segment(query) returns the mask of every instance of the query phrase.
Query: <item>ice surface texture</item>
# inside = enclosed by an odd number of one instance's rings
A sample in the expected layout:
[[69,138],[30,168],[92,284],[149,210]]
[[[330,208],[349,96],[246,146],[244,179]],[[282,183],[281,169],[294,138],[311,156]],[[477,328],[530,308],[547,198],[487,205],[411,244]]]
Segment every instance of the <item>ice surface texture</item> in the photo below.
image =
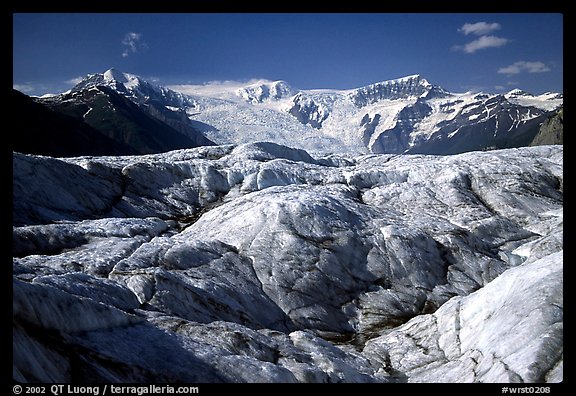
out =
[[13,235],[14,379],[23,381],[214,382],[513,382],[561,381],[563,377],[563,256],[563,147],[545,146],[443,156],[409,155],[333,155],[323,158],[271,142],[198,148],[145,156],[123,157],[86,157],[63,159],[13,154]]

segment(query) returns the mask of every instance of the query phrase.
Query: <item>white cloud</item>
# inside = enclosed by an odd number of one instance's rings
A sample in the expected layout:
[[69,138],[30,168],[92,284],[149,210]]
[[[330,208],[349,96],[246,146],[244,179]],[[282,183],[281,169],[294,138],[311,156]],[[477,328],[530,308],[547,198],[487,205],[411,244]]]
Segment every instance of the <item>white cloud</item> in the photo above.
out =
[[57,87],[51,84],[28,82],[28,81],[23,83],[17,84],[19,83],[13,83],[13,89],[17,90],[30,96],[48,95],[47,93],[51,91],[57,90]]
[[460,89],[467,92],[480,92],[484,91],[486,87],[479,85],[460,85]]
[[248,85],[260,83],[271,82],[270,80],[259,78],[249,78],[251,79],[233,80],[213,80],[205,82],[201,85],[208,86],[217,86],[238,87],[243,87]]
[[23,93],[28,93],[33,92],[37,89],[31,84],[13,84],[13,89],[17,90]]
[[122,53],[122,57],[128,57],[131,53],[136,53],[147,48],[146,44],[141,37],[143,37],[141,33],[132,32],[128,32],[124,37],[121,43],[125,46],[125,47]]
[[79,77],[75,77],[68,80],[65,80],[64,83],[71,85],[75,85],[81,82],[84,78],[81,76],[77,76]]
[[463,45],[457,45],[452,47],[453,50],[460,51],[471,54],[479,50],[490,48],[497,48],[506,45],[509,41],[509,39],[488,34],[500,29],[501,29],[501,25],[499,23],[479,22],[474,23],[465,23],[462,27],[457,30],[464,35],[473,35],[479,37]]
[[485,35],[493,32],[497,30],[501,29],[501,25],[498,23],[476,22],[478,23],[465,23],[458,31],[465,35],[472,34],[479,36]]
[[214,80],[206,82],[202,84],[191,84],[167,85],[166,87],[181,93],[192,95],[199,95],[223,99],[227,98],[231,95],[235,96],[238,88],[246,87],[246,86],[258,83],[268,82],[270,80],[253,78],[248,80],[239,81],[227,80]]
[[77,84],[84,79],[81,77],[76,77],[64,81],[60,81],[52,83],[45,83],[31,82],[27,81],[22,83],[14,83],[13,88],[23,93],[30,95],[45,95],[49,92],[61,92],[65,89],[69,89],[69,86]]
[[540,73],[547,72],[551,70],[547,65],[542,62],[538,61],[531,62],[527,61],[519,61],[507,66],[499,69],[498,74],[515,75],[525,72],[530,73]]
[[494,48],[501,47],[507,44],[509,41],[508,39],[495,36],[482,36],[468,43],[463,46],[455,46],[454,49],[463,51],[470,54],[474,53],[479,50],[490,48]]

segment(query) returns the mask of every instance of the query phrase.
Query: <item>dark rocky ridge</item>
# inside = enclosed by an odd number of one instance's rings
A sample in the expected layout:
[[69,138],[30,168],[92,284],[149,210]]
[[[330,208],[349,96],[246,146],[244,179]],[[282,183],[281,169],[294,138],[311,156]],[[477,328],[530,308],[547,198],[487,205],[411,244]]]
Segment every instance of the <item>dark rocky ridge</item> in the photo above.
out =
[[119,141],[114,140],[97,129],[86,123],[80,118],[55,111],[35,101],[31,98],[17,91],[13,90],[10,95],[11,115],[16,121],[11,124],[11,146],[12,150],[25,153],[63,157],[85,155],[123,155],[138,154],[136,150]]

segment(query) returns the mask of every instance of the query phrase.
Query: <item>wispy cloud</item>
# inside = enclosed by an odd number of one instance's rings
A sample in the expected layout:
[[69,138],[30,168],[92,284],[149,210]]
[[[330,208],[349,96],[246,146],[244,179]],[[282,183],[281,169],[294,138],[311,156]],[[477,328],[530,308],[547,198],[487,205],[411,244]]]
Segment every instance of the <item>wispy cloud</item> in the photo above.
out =
[[458,31],[466,35],[473,34],[479,36],[488,34],[500,29],[501,29],[501,24],[497,23],[477,22],[475,23],[465,23]]
[[508,39],[495,36],[482,36],[477,39],[470,42],[462,46],[458,45],[452,48],[457,51],[462,51],[469,54],[473,54],[479,50],[501,47],[507,44],[509,41]]
[[456,45],[452,47],[453,50],[460,51],[470,54],[472,54],[480,50],[491,48],[497,48],[506,45],[509,41],[509,39],[488,34],[500,29],[501,29],[501,25],[499,23],[478,22],[474,23],[466,23],[457,31],[465,35],[473,35],[478,36],[478,38],[463,45]]
[[64,81],[64,83],[68,84],[69,85],[76,85],[82,81],[83,81],[84,78],[82,76],[78,76]]
[[480,85],[479,85],[471,84],[473,85],[467,84],[463,85],[460,85],[460,89],[467,92],[480,92],[484,91],[487,87]]
[[508,66],[500,68],[498,71],[499,74],[504,74],[510,76],[519,74],[524,72],[529,73],[542,73],[547,72],[551,70],[547,65],[540,61],[532,61],[534,62],[526,61],[518,61]]
[[494,48],[501,47],[507,44],[509,40],[508,39],[495,36],[482,36],[477,39],[471,42],[466,44],[463,48],[464,52],[469,53],[474,53],[479,50],[490,48]]
[[30,93],[35,91],[36,89],[36,87],[34,85],[27,83],[23,84],[13,84],[13,89],[17,90],[23,93]]
[[137,53],[148,48],[146,43],[144,42],[142,33],[128,32],[124,37],[121,43],[125,47],[122,53],[122,57],[127,57],[131,54]]
[[37,96],[44,95],[55,92],[62,92],[67,89],[79,83],[84,78],[79,76],[67,80],[54,82],[32,82],[28,81],[20,83],[14,83],[13,88],[19,91],[28,95]]
[[53,92],[58,91],[57,87],[51,84],[32,82],[27,81],[22,83],[13,83],[13,89],[14,89],[31,96],[38,96],[47,94],[49,92]]
[[201,95],[216,98],[226,98],[232,95],[236,95],[235,93],[238,88],[246,87],[246,86],[258,83],[262,83],[269,80],[253,78],[253,79],[239,81],[227,80],[214,80],[206,82],[202,84],[191,84],[167,85],[167,88],[186,94],[193,95]]

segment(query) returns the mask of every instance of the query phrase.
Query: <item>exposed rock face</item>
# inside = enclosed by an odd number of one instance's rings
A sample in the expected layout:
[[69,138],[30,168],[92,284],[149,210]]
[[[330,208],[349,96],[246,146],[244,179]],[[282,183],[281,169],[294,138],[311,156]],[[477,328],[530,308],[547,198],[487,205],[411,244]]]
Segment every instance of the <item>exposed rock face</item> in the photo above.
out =
[[316,103],[313,98],[306,97],[299,92],[292,100],[293,105],[289,108],[288,113],[294,116],[297,120],[303,124],[307,124],[316,129],[320,129],[324,120],[329,116],[329,109],[321,103]]
[[429,92],[433,86],[426,80],[418,75],[414,75],[398,79],[373,84],[355,90],[349,94],[350,100],[358,107],[364,107],[382,100],[390,100],[405,99],[411,97],[418,97]]
[[138,157],[89,157],[58,159],[14,154],[13,266],[14,282],[14,379],[23,381],[318,382],[472,382],[560,381],[563,377],[562,293],[563,205],[562,146],[552,146],[470,153],[449,157],[387,155],[311,157],[307,152],[269,143],[234,146],[213,146]]
[[547,145],[552,144],[563,144],[563,108],[560,108],[554,115],[546,120],[541,126],[538,133],[534,139],[529,146]]
[[373,142],[371,150],[374,152],[385,153],[383,152],[394,153],[403,153],[409,145],[410,141],[410,136],[414,129],[415,125],[419,123],[423,119],[432,112],[432,108],[424,101],[418,98],[415,103],[404,108],[398,113],[397,121],[394,127],[387,130],[379,135],[377,139]]

